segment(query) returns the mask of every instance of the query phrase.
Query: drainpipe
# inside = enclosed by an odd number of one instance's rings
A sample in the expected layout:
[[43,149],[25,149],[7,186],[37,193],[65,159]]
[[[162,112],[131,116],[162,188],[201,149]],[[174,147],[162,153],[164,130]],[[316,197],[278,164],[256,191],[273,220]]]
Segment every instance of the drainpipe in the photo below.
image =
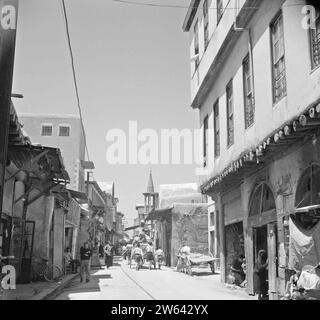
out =
[[253,98],[254,100],[254,95],[255,89],[254,91],[253,68],[253,52],[252,39],[252,35],[251,28],[238,28],[235,19],[234,26],[234,30],[238,32],[247,31],[248,35],[248,48],[250,64],[251,77],[250,78],[251,86],[253,94]]

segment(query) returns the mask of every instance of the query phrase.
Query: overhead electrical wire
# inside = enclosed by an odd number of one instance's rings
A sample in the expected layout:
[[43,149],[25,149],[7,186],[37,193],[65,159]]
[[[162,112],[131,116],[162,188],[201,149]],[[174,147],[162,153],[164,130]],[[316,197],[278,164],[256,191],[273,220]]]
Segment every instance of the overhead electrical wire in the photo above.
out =
[[[72,71],[77,103],[82,129],[84,137],[85,150],[86,152],[88,161],[90,161],[89,153],[86,138],[86,134],[83,119],[81,106],[79,93],[77,79],[73,52],[71,42],[71,38],[69,28],[69,23],[67,14],[66,9],[65,0],[61,0],[61,3],[64,21],[66,32],[67,39],[71,62]],[[111,0],[111,1],[130,5],[143,6],[157,7],[170,8],[174,8],[189,9],[189,6],[178,5],[162,4],[157,3],[143,2],[124,0]],[[300,4],[293,4],[283,5],[288,7],[291,6],[300,6],[304,4],[302,3]],[[258,7],[246,7],[246,9],[257,9],[262,7],[260,6]],[[223,9],[237,9],[232,7],[227,7]],[[213,10],[218,8],[209,7],[209,9]],[[197,6],[194,8],[198,8]]]
[[[142,2],[126,0],[112,0],[110,1],[136,6],[147,6],[152,7],[171,8],[184,9],[188,9],[193,7],[182,5],[175,5],[165,4],[146,2]],[[292,4],[282,5],[285,7],[292,7],[305,5],[305,3],[300,3],[302,4]],[[260,6],[248,6],[244,8],[247,10],[254,9],[258,9],[262,7]],[[231,10],[237,9],[236,7],[228,6],[226,6],[223,10],[227,9],[228,10],[233,9]],[[210,7],[209,10],[217,10],[217,7]],[[196,9],[200,7],[198,6],[194,6],[193,8]]]
[[61,0],[62,9],[63,13],[63,17],[64,19],[66,32],[69,51],[71,60],[71,64],[73,77],[73,81],[75,89],[76,96],[78,109],[83,133],[84,137],[85,150],[86,152],[88,161],[90,161],[89,153],[86,138],[86,134],[83,119],[81,106],[79,93],[75,67],[73,51],[72,49],[70,33],[69,28],[69,24],[66,10],[65,1],[66,0]]

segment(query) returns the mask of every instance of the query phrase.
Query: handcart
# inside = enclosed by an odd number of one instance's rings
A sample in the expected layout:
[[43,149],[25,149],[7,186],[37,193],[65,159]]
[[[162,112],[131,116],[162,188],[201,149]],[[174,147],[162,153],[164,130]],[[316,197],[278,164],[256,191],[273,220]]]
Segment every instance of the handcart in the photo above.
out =
[[197,266],[209,265],[211,270],[214,275],[215,272],[215,267],[214,262],[220,259],[218,258],[214,258],[212,254],[208,255],[206,255],[199,253],[190,253],[192,254],[188,255],[188,258],[191,264],[191,270],[192,268],[192,267]]

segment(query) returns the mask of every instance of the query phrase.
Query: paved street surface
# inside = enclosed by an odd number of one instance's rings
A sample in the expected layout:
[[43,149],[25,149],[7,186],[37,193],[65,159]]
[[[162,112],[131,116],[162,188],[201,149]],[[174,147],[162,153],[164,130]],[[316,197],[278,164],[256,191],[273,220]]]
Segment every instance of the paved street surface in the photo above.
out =
[[98,270],[93,270],[91,274],[91,281],[88,283],[80,283],[79,279],[73,281],[55,300],[160,300],[255,300],[255,298],[249,295],[240,289],[231,289],[220,283],[220,276],[210,274],[209,269],[198,269],[193,277],[177,272],[173,269],[164,267],[160,270],[149,270],[146,267],[136,272],[134,263],[131,270],[126,261],[116,258],[112,267],[108,269]]

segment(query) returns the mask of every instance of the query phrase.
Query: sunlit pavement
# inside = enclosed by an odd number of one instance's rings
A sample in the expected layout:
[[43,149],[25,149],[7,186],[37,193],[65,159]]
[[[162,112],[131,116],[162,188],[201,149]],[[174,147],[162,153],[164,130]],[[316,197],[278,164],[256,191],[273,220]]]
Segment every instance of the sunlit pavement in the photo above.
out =
[[108,269],[98,270],[93,270],[91,274],[91,280],[87,283],[81,283],[77,279],[59,295],[55,300],[159,300],[255,300],[255,298],[249,295],[242,290],[231,289],[220,283],[220,275],[211,275],[208,269],[198,269],[191,278],[191,276],[179,273],[172,269],[164,267],[160,270],[149,270],[146,266],[139,271],[135,270],[135,265],[133,264],[131,270],[126,261],[119,259],[115,259],[114,265]]

